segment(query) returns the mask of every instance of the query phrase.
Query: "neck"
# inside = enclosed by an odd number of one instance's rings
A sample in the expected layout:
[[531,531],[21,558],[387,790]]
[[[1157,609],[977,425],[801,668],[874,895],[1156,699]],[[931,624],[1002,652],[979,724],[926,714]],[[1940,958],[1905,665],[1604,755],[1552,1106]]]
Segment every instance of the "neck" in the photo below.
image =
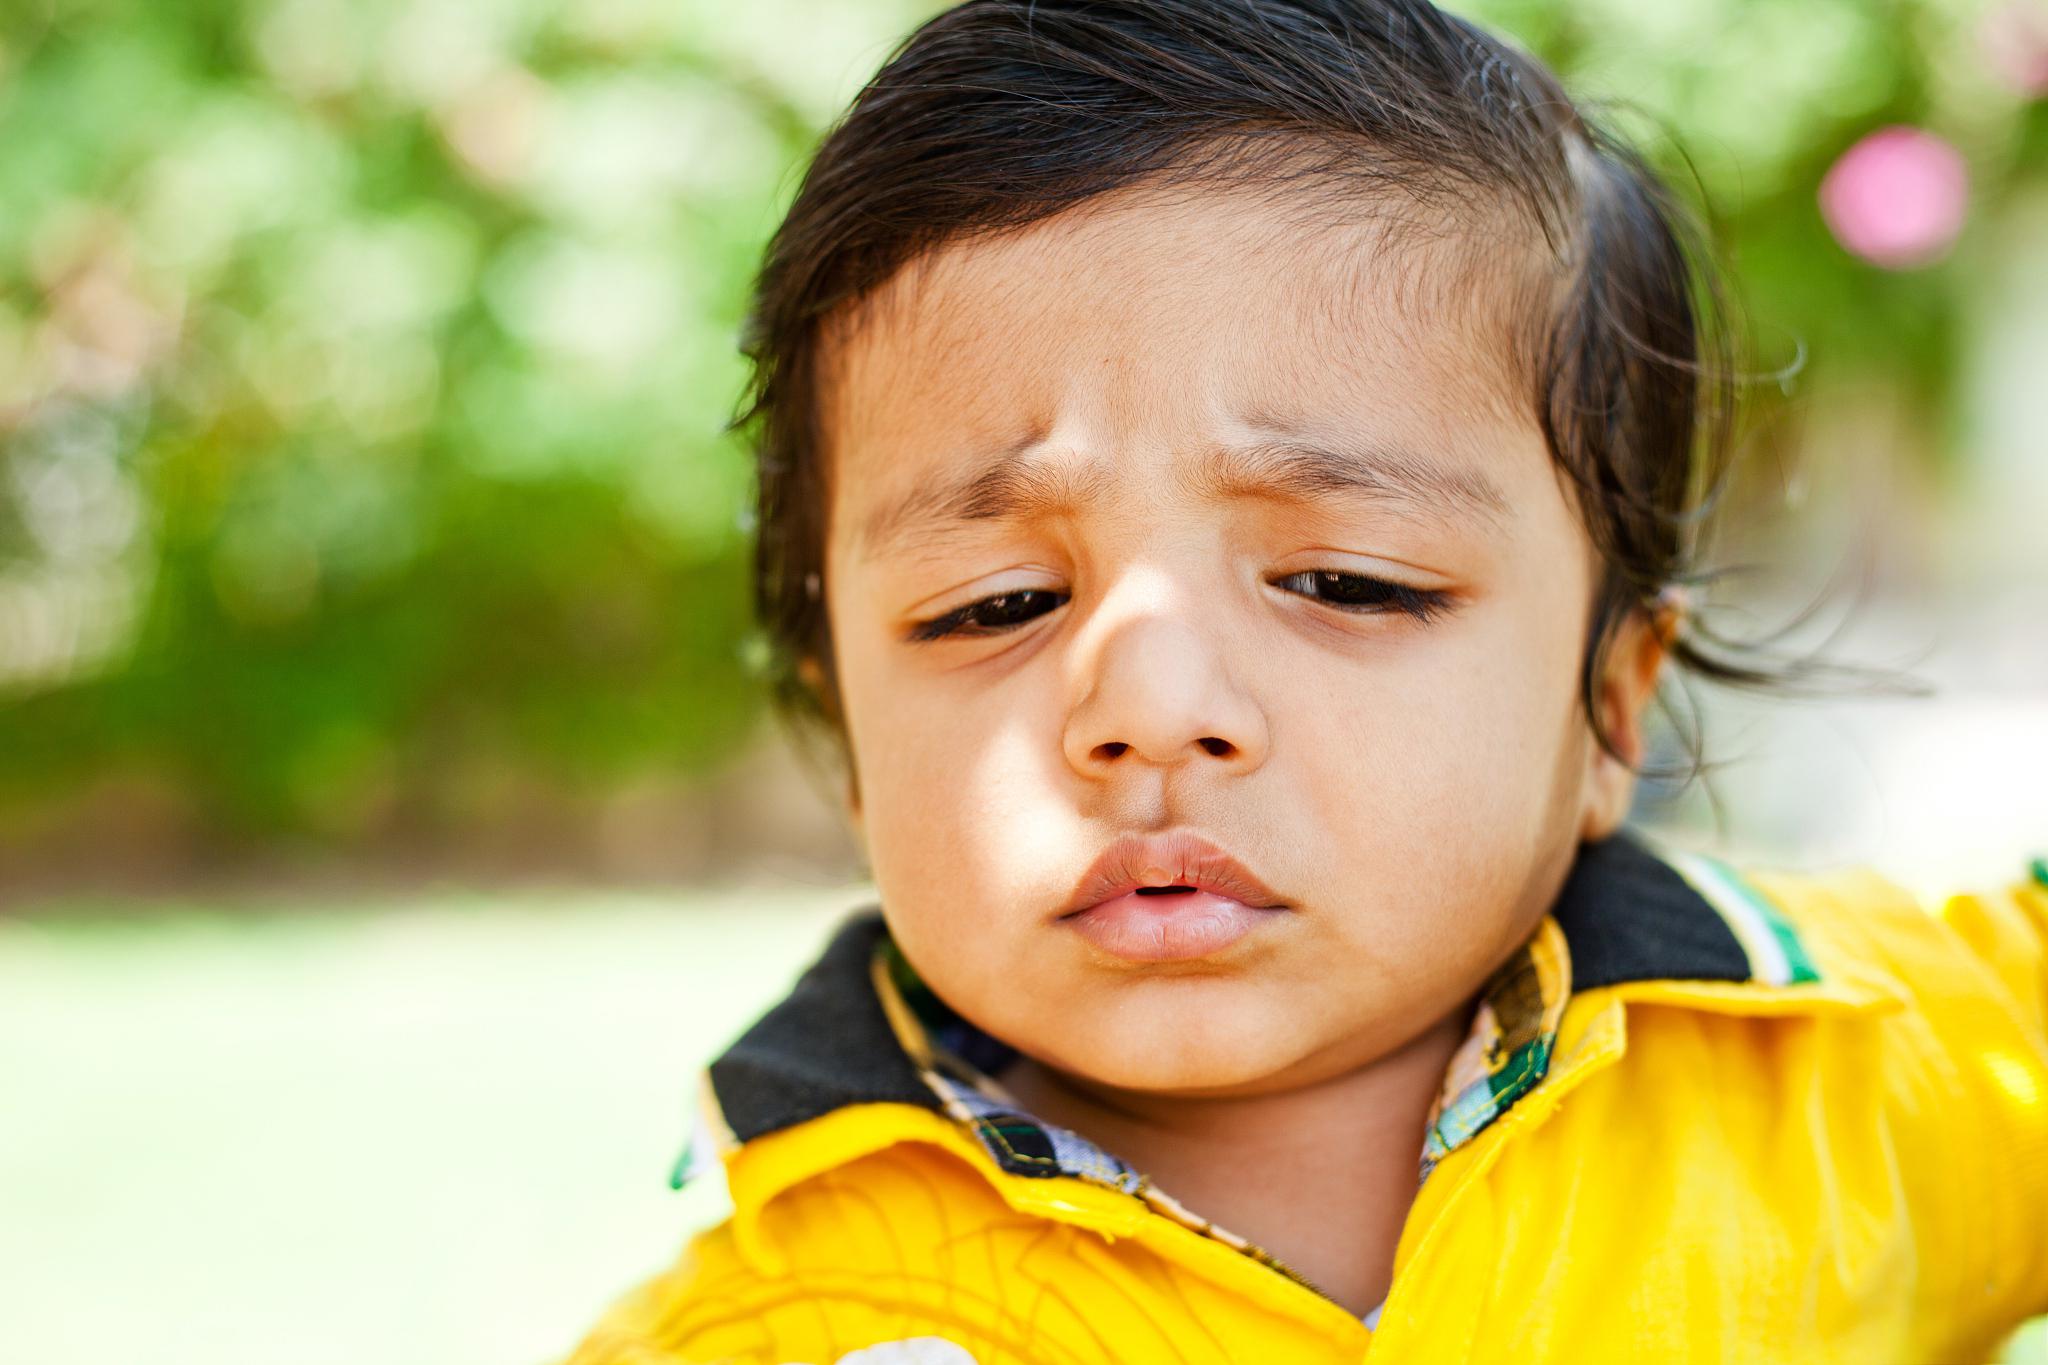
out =
[[1357,1315],[1381,1301],[1391,1280],[1393,1252],[1416,1188],[1425,1124],[1451,1058],[1470,1025],[1470,1002],[1390,1053],[1311,1083],[1254,1094],[1192,1097],[1103,1086],[1021,1057],[1003,1072],[1000,1082],[1026,1111],[1081,1134],[1124,1159],[1191,1211],[1263,1247]]

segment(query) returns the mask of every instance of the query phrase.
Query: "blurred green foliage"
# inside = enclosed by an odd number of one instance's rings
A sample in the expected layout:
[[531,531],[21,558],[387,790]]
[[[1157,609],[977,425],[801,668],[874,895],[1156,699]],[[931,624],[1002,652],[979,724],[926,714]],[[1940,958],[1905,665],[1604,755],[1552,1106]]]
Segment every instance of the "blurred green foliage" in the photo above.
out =
[[[745,739],[758,705],[747,671],[746,455],[721,432],[745,376],[733,343],[752,267],[815,134],[929,4],[910,0],[598,0],[11,0],[0,20],[0,812],[25,810],[106,774],[153,775],[226,830],[346,837],[396,825],[429,830],[489,813],[493,791],[520,780],[598,791],[645,773],[702,770]],[[1936,431],[1945,420],[1974,238],[2048,161],[2043,108],[1986,77],[1973,9],[1914,0],[1582,0],[1570,5],[1491,0],[1475,8],[1556,62],[1583,93],[1617,98],[1667,161],[1686,148],[1775,364],[1801,340],[1828,365],[1869,371],[1918,395]],[[1962,147],[1975,175],[1975,216],[1960,252],[1932,270],[1891,277],[1852,261],[1826,236],[1813,191],[1830,160],[1865,130],[1889,121],[1923,122]]]

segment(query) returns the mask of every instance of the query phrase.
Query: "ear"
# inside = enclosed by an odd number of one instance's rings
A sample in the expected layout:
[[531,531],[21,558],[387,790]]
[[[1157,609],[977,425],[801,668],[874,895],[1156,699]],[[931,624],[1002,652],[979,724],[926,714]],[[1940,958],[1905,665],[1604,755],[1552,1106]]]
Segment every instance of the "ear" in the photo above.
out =
[[1633,799],[1637,769],[1645,756],[1644,712],[1655,693],[1670,635],[1663,622],[1654,622],[1646,612],[1630,611],[1608,650],[1596,685],[1595,702],[1603,727],[1622,757],[1613,756],[1595,740],[1589,740],[1580,834],[1582,841],[1598,841],[1617,831],[1625,819]]

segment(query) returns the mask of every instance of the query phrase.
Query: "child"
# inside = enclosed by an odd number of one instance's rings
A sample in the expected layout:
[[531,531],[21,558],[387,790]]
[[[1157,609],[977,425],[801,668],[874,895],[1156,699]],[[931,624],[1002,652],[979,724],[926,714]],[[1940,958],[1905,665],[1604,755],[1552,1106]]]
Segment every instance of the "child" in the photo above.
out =
[[1929,913],[1878,877],[1745,874],[1625,831],[1648,705],[1667,660],[1716,677],[1757,677],[1685,615],[1697,510],[1719,454],[1726,364],[1674,204],[1639,159],[1592,126],[1531,58],[1415,0],[973,0],[923,26],[824,142],[765,262],[751,336],[760,449],[758,608],[785,661],[781,696],[836,736],[880,904],[848,919],[801,982],[709,1068],[705,1095],[736,1210],[601,1320],[575,1364],[678,1362],[1520,1361],[1982,1361],[2019,1321],[2048,1309],[2048,871]]

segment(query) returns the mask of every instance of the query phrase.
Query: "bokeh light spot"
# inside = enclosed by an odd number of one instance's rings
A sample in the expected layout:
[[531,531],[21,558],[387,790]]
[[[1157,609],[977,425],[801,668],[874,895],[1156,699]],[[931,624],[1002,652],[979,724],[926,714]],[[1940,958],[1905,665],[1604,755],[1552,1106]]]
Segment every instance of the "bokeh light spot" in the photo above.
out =
[[1884,269],[1908,269],[1931,264],[1946,254],[1963,228],[1968,202],[1968,174],[1962,156],[1950,143],[1921,129],[1899,125],[1878,129],[1851,146],[1826,173],[1819,190],[1820,211],[1834,236],[1846,250]]

